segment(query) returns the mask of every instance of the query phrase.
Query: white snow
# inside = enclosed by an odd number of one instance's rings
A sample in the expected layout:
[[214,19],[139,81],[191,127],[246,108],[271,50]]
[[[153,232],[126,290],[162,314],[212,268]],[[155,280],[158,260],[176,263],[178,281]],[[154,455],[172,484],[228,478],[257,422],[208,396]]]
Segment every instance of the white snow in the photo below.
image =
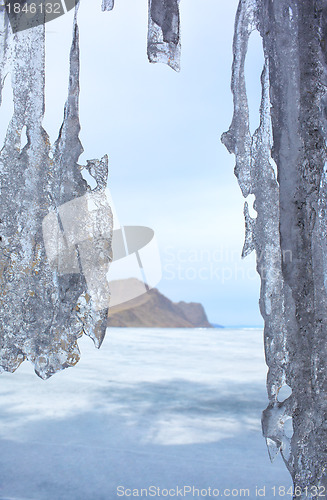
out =
[[[255,487],[266,487],[265,499],[274,499],[272,486],[290,486],[291,480],[279,456],[271,465],[261,431],[261,412],[267,405],[265,384],[266,368],[264,361],[262,334],[261,330],[177,329],[110,329],[99,352],[94,348],[89,338],[83,338],[79,342],[83,356],[77,366],[56,374],[46,382],[38,378],[29,364],[25,363],[13,374],[2,374],[0,378],[0,499],[41,500],[108,500],[117,498],[117,486],[138,489],[154,486],[167,489],[190,485],[200,489],[249,488],[251,498],[256,498]],[[167,498],[164,491],[158,498]],[[198,495],[188,494],[188,498]]]

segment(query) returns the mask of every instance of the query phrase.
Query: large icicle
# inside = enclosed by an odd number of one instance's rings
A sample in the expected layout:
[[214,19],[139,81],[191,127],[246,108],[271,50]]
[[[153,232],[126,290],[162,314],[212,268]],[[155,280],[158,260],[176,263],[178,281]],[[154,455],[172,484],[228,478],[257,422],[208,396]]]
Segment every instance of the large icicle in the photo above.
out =
[[[99,284],[100,294],[94,289],[93,276],[106,275],[111,257],[111,242],[112,220],[110,208],[103,193],[91,193],[82,176],[77,162],[82,150],[79,138],[78,98],[79,94],[79,46],[76,8],[70,62],[69,90],[62,127],[52,155],[48,137],[42,126],[44,111],[44,24],[12,34],[8,22],[4,20],[5,29],[1,34],[2,63],[0,69],[6,72],[7,60],[11,60],[11,73],[14,103],[14,111],[0,156],[1,185],[0,190],[0,315],[1,319],[0,354],[0,368],[13,372],[25,358],[32,362],[38,375],[45,379],[57,371],[75,364],[80,357],[76,340],[85,332],[93,338],[97,346],[101,344],[106,328],[109,293],[105,284]],[[107,158],[92,161],[93,168],[99,170],[102,189],[107,182]],[[21,149],[20,136],[25,127],[28,143]]]
[[[261,277],[260,309],[265,322],[265,348],[268,371],[267,384],[269,404],[263,415],[263,429],[271,458],[280,450],[294,481],[294,498],[327,498],[326,466],[327,424],[326,350],[327,306],[326,283],[326,262],[327,210],[325,160],[326,49],[325,44],[326,20],[326,1],[270,0],[240,0],[235,27],[232,90],[234,98],[234,115],[231,127],[222,139],[227,148],[236,155],[236,172],[243,195],[254,194],[257,219],[252,221],[245,205],[246,231],[245,256],[255,247],[257,258],[257,269]],[[253,29],[258,29],[262,37],[266,63],[262,75],[261,125],[251,138],[244,74],[244,67],[249,37]],[[280,401],[278,394],[283,385],[288,385],[292,392],[285,401]],[[292,418],[293,435],[290,440],[284,433],[284,423]],[[271,154],[277,164],[278,182],[269,161]],[[271,145],[271,127],[273,140]]]

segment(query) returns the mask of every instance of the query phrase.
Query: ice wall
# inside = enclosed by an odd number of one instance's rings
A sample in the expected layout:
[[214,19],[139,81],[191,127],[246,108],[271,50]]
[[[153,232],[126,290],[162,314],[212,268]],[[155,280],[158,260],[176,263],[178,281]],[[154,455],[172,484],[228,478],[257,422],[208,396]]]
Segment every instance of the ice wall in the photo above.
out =
[[[243,257],[256,250],[257,268],[261,278],[260,309],[265,322],[264,334],[266,361],[269,368],[267,382],[269,405],[263,413],[262,424],[271,459],[280,451],[295,483],[294,498],[327,498],[326,464],[327,460],[326,335],[327,324],[326,235],[327,226],[326,187],[326,66],[327,2],[318,0],[240,0],[235,25],[232,88],[234,100],[234,114],[230,130],[223,135],[222,141],[236,157],[235,171],[244,197],[255,194],[254,207],[258,214],[256,220],[250,217],[247,202],[244,207],[246,233]],[[249,37],[254,30],[258,30],[262,38],[265,60],[262,76],[262,98],[260,112],[260,125],[252,136],[249,130],[249,114],[244,72]],[[277,179],[272,166],[272,157],[277,166]]]

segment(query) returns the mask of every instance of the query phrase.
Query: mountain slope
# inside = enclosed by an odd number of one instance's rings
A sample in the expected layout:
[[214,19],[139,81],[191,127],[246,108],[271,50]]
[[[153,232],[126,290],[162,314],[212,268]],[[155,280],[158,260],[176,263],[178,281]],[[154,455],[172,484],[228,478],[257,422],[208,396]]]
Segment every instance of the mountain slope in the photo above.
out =
[[[187,328],[194,327],[210,327],[212,326],[208,321],[206,314],[202,305],[198,303],[189,303],[181,302],[175,303],[171,301],[156,289],[152,289],[145,294],[129,301],[113,307],[109,309],[108,326],[117,327],[149,327],[176,328],[183,327]],[[128,280],[123,280],[125,286],[127,285],[129,289],[133,288],[138,289],[140,282],[136,279],[132,278]],[[120,283],[116,282],[119,288],[123,288]]]

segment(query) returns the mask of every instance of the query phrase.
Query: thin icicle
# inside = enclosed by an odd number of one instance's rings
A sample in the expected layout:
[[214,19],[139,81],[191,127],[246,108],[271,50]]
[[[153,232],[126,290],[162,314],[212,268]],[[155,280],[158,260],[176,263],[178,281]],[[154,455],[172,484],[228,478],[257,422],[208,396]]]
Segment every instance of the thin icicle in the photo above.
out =
[[149,0],[149,8],[148,20],[149,24],[148,31],[148,57],[150,62],[155,63],[159,62],[167,64],[177,72],[180,68],[180,27],[179,0]]
[[[268,368],[267,384],[269,404],[262,417],[263,432],[272,458],[280,451],[293,479],[296,490],[296,498],[318,498],[312,491],[326,492],[326,475],[327,465],[325,447],[327,440],[326,425],[326,327],[327,323],[326,264],[326,175],[325,171],[326,151],[326,102],[327,60],[325,38],[327,22],[322,2],[240,0],[235,26],[232,86],[234,101],[234,114],[230,130],[221,137],[225,145],[237,157],[235,170],[243,195],[254,194],[257,219],[252,220],[245,204],[246,236],[243,254],[248,255],[254,246],[257,257],[257,269],[261,279],[260,310],[265,322],[265,351]],[[249,116],[244,74],[244,65],[250,33],[254,28],[259,29],[262,37],[266,63],[262,76],[262,97],[259,127],[251,137],[249,129]],[[282,402],[276,397],[284,384],[291,388],[291,394]],[[295,438],[290,440],[285,431],[285,423],[291,421]],[[274,158],[278,172],[278,183],[269,159]]]
[[[110,208],[102,191],[90,194],[77,162],[82,150],[79,138],[79,41],[76,9],[75,14],[72,46],[70,56],[70,72],[68,98],[65,106],[64,119],[54,150],[53,159],[49,157],[50,148],[49,139],[42,125],[44,113],[44,66],[45,30],[43,24],[7,36],[2,60],[11,61],[11,77],[13,90],[14,110],[0,157],[1,184],[0,191],[0,229],[1,233],[0,272],[0,316],[1,320],[0,351],[0,368],[13,372],[25,358],[31,361],[40,377],[47,378],[57,371],[75,364],[79,358],[77,340],[83,332],[91,336],[99,348],[106,329],[109,294],[106,282],[100,282],[106,274],[111,258],[111,242],[112,220]],[[93,161],[93,168],[99,171],[99,181],[102,189],[107,179],[107,158],[101,162]],[[26,130],[27,142],[23,150],[19,147],[22,129]],[[95,278],[100,287],[95,287]]]

